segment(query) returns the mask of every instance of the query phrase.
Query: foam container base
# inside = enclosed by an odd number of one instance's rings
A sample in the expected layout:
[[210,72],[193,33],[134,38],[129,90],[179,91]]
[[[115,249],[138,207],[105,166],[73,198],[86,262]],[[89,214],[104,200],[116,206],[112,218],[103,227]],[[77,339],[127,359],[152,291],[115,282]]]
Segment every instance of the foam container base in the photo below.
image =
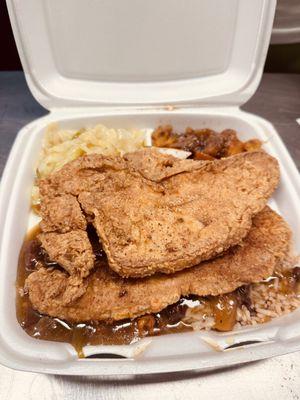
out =
[[[186,108],[187,109],[174,108],[173,112],[163,108],[125,109],[78,109],[57,111],[24,127],[19,133],[12,149],[2,178],[0,198],[0,330],[0,362],[9,367],[21,370],[55,374],[80,375],[102,375],[141,374],[190,370],[209,370],[252,361],[300,350],[300,310],[262,325],[251,327],[228,333],[206,332],[193,332],[169,335],[143,339],[136,344],[124,346],[88,346],[83,349],[86,356],[99,355],[98,359],[78,359],[77,354],[71,345],[34,339],[27,335],[17,322],[15,308],[15,284],[19,251],[27,231],[34,222],[30,209],[30,195],[34,177],[34,168],[40,148],[45,126],[54,120],[63,128],[77,128],[91,126],[100,123],[117,128],[147,128],[152,129],[161,124],[172,124],[176,130],[182,131],[188,126],[195,128],[208,127],[218,131],[228,128],[235,129],[242,140],[257,138],[263,141],[265,150],[279,160],[281,171],[281,183],[270,202],[271,207],[280,213],[288,222],[293,230],[295,251],[300,253],[300,211],[299,207],[300,181],[298,172],[286,149],[273,126],[267,121],[256,116],[240,111],[238,107],[212,108]],[[108,354],[119,355],[126,357],[121,359],[111,359]],[[237,348],[226,349],[233,344],[239,344]],[[242,344],[250,341],[251,345]]]

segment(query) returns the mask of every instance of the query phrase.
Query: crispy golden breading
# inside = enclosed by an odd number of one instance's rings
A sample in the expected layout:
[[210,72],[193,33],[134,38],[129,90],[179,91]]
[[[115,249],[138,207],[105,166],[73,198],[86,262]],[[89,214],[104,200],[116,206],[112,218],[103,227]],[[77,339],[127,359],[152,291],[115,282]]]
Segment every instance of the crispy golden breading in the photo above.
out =
[[92,250],[92,247],[88,238],[86,231],[80,230],[75,230],[65,233],[48,232],[39,234],[38,238],[41,242],[42,246],[48,254],[51,261],[54,261],[61,265],[70,275],[75,275],[82,278],[87,276],[94,265],[94,261],[95,257]]
[[86,230],[86,220],[82,212],[79,204],[75,196],[68,194],[64,194],[53,197],[46,197],[42,199],[40,212],[42,219],[40,226],[43,232],[53,232],[55,231],[63,233],[78,229]]
[[157,272],[172,273],[190,267],[224,252],[228,248],[240,242],[247,234],[251,226],[252,217],[263,208],[278,183],[279,175],[277,162],[265,153],[247,153],[213,162],[196,162],[192,160],[177,160],[170,156],[163,157],[156,152],[154,157],[151,152],[138,152],[127,156],[130,167],[139,172],[139,176],[132,174],[131,179],[127,178],[130,184],[115,185],[114,190],[108,193],[98,192],[83,192],[78,197],[80,204],[86,213],[94,216],[94,224],[109,260],[110,267],[122,277],[141,277],[151,275]]
[[230,292],[243,285],[260,281],[271,275],[278,264],[286,258],[289,252],[291,236],[290,229],[282,218],[267,207],[253,218],[253,224],[248,235],[241,244],[234,247],[218,258],[170,275],[160,274],[146,278],[138,279],[122,279],[105,265],[105,261],[83,282],[84,286],[88,282],[86,291],[80,298],[66,305],[66,292],[69,288],[68,277],[64,272],[43,268],[31,274],[27,279],[26,284],[33,307],[42,313],[69,321],[77,322],[92,320],[117,320],[136,317],[148,313],[158,312],[170,304],[177,302],[181,297],[193,294],[201,296],[216,295]]
[[112,190],[115,183],[113,179],[115,175],[119,176],[122,172],[126,170],[126,162],[120,157],[106,156],[95,154],[79,157],[79,158],[66,164],[58,171],[51,174],[47,177],[39,180],[38,184],[42,200],[48,198],[52,198],[59,195],[66,194],[71,194],[75,196],[84,191],[103,191],[107,188]]
[[109,266],[122,277],[141,277],[151,275],[157,272],[171,273],[190,267],[219,254],[242,240],[250,230],[252,217],[262,210],[278,183],[279,179],[278,161],[264,152],[242,153],[226,159],[207,161],[181,160],[168,155],[164,155],[153,149],[140,151],[122,157],[106,157],[99,155],[89,155],[69,163],[60,170],[40,182],[40,190],[43,198],[50,198],[65,193],[77,196],[82,208],[93,222],[108,257]]

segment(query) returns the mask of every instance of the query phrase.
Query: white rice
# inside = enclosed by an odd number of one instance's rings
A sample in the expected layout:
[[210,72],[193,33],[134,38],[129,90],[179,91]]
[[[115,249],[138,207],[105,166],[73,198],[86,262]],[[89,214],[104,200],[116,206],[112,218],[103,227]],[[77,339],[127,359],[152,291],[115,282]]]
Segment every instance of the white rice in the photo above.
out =
[[[283,291],[281,287],[281,278],[276,277],[270,282],[254,283],[250,285],[249,297],[251,301],[251,311],[244,304],[237,308],[235,329],[243,326],[261,324],[269,321],[272,319],[289,313],[300,307],[300,294],[298,290]],[[204,307],[197,307],[192,309],[188,309],[184,318],[184,322],[192,325],[193,329],[197,331],[202,330],[209,330],[214,329],[215,319]],[[290,271],[296,266],[296,259],[289,259],[282,265],[275,270],[277,274]]]

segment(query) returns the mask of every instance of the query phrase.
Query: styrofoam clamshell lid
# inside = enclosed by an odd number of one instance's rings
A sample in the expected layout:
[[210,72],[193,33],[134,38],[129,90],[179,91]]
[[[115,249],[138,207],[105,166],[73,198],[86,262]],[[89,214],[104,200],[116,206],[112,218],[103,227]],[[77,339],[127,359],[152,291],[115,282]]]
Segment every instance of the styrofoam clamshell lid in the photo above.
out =
[[48,109],[71,106],[130,105],[192,103],[241,105],[255,92],[261,76],[270,37],[275,9],[276,0],[231,0],[227,1],[213,0],[84,0],[6,0],[17,44],[30,89],[39,102]]

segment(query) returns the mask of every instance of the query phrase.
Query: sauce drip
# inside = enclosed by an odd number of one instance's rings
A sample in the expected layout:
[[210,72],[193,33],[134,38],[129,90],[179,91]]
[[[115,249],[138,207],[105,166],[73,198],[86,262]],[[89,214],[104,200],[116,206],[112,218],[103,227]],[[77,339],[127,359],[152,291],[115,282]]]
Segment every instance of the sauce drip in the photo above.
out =
[[235,292],[228,294],[222,295],[209,298],[210,307],[212,311],[212,314],[215,320],[214,329],[220,331],[228,331],[232,330],[236,322],[236,318],[238,305],[238,297]]

